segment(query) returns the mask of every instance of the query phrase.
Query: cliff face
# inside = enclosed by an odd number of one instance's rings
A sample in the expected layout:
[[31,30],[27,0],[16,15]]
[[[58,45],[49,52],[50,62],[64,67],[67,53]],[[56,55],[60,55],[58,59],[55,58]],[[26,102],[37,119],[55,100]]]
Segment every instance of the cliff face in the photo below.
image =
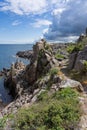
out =
[[5,86],[9,87],[10,91],[10,93],[11,93],[13,97],[20,96],[22,92],[23,94],[24,89],[29,88],[29,86],[34,84],[37,79],[47,74],[51,68],[58,66],[58,62],[55,58],[52,52],[52,49],[49,44],[47,44],[45,40],[41,40],[41,41],[36,43],[33,47],[32,56],[30,59],[30,64],[26,66],[21,62],[17,62],[11,65],[10,72],[9,70],[7,74],[6,72],[5,85]]

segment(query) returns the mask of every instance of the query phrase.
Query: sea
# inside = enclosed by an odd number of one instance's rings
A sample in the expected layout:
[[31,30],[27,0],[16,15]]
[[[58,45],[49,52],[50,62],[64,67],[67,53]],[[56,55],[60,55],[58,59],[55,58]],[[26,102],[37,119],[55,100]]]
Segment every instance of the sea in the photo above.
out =
[[[16,54],[18,51],[31,50],[32,50],[33,44],[0,44],[0,71],[4,68],[10,68],[11,64],[17,60]],[[5,87],[4,86],[4,77],[0,77],[0,99],[5,103],[9,103],[13,100],[12,99],[11,95],[9,95],[9,90]],[[29,65],[29,60],[21,58],[18,59],[22,61],[27,65],[28,63]]]

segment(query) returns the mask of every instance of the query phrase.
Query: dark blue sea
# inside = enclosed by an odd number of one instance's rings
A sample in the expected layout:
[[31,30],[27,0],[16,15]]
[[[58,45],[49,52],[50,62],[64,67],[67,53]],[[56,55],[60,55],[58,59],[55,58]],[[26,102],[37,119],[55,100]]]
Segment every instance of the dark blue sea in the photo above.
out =
[[[17,60],[16,55],[17,52],[20,51],[28,50],[32,50],[33,45],[31,44],[0,44],[0,70],[2,70],[4,68],[9,68],[12,62],[15,62]],[[5,87],[4,89],[3,78],[4,77],[0,77],[0,97],[4,103],[9,103],[12,99],[12,98],[9,94],[8,96],[8,91]],[[28,60],[25,60],[21,58],[19,59],[21,60],[26,64],[30,63],[29,62]]]

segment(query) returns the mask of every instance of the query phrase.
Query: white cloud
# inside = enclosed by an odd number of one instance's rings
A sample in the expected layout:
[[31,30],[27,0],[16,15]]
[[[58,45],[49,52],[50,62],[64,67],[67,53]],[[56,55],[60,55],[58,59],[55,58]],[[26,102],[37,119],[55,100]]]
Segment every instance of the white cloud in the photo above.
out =
[[[49,27],[47,32],[44,35],[46,39],[64,41],[62,40],[69,41],[74,40],[82,33],[84,33],[85,29],[87,26],[87,0],[81,1],[83,0],[77,0],[79,1],[73,0],[67,0],[66,2],[62,1],[64,2],[60,3],[60,8],[58,8],[59,6],[58,4],[53,11],[53,18],[52,23]],[[56,3],[56,0],[55,1]],[[65,10],[62,10],[63,9]]]
[[47,28],[43,30],[43,35],[46,33],[48,33],[48,28]]
[[66,8],[58,8],[53,10],[53,15],[58,15],[59,14],[60,15],[62,13],[64,13],[62,12],[66,10]]
[[27,15],[32,13],[33,14],[39,14],[45,11],[45,9],[47,5],[46,4],[46,0],[5,0],[5,2],[2,2],[2,5],[0,5],[0,10],[3,11],[10,11],[19,15],[25,15],[23,14]]
[[44,19],[38,19],[33,23],[32,24],[33,26],[37,28],[38,28],[42,26],[48,26],[52,24],[52,22],[48,20]]
[[[44,13],[49,17],[51,16],[52,17],[52,21],[46,20],[50,18],[45,17],[43,18],[45,19],[36,19],[36,21],[32,23],[33,26],[38,28],[42,26],[49,26],[49,28],[44,30],[43,31],[44,36],[48,39],[56,39],[56,40],[61,38],[62,39],[74,39],[80,34],[84,32],[84,30],[87,26],[87,0],[52,0],[4,0],[4,2],[0,2],[0,11],[9,11],[19,15],[35,15],[44,14]],[[17,22],[14,24],[13,25],[17,24]],[[35,16],[34,18],[36,18]]]
[[20,24],[21,24],[21,22],[17,20],[15,20],[14,22],[13,20],[12,26],[16,26]]

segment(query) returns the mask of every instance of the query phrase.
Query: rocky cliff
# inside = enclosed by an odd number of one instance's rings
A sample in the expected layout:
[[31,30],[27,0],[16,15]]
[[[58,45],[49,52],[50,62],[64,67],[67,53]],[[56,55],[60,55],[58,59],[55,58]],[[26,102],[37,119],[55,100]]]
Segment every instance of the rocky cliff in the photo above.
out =
[[[67,62],[66,58],[67,60],[68,53],[66,53],[66,48],[67,50],[66,44],[62,47],[64,48],[60,50],[62,51],[58,51],[61,49],[57,47],[58,48],[56,52],[60,54],[60,53],[67,56],[63,57],[62,56],[62,60],[59,59],[60,57],[57,59],[55,55],[56,54],[54,50],[52,45],[48,44],[44,39],[42,39],[33,46],[33,50],[31,55],[30,56],[30,52],[25,55],[30,59],[30,65],[29,63],[26,67],[22,62],[17,61],[11,65],[11,67],[5,75],[5,86],[9,88],[10,90],[10,95],[11,93],[14,98],[14,101],[8,105],[1,111],[1,115],[3,116],[12,113],[16,113],[18,110],[20,108],[27,105],[28,107],[30,106],[38,100],[38,96],[43,92],[47,90],[49,90],[49,96],[50,94],[68,87],[76,90],[81,93],[84,92],[83,86],[82,86],[80,82],[73,80],[66,76],[66,73],[63,73],[62,68],[63,70],[65,66],[66,68]],[[86,49],[83,49],[80,53],[84,55],[83,51]],[[72,60],[73,64],[72,66],[74,67],[75,61]],[[74,56],[74,60],[76,60],[77,56],[78,55]],[[24,52],[22,54],[24,58],[25,57]],[[63,53],[63,49],[65,50]],[[29,57],[28,55],[29,53]],[[70,64],[71,66],[71,63]]]

